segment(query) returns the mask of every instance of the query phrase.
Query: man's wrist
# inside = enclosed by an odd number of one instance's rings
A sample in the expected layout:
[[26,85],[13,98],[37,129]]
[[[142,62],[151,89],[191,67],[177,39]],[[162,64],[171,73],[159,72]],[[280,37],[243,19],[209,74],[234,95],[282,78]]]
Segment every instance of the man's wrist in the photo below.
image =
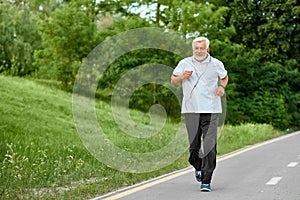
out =
[[219,86],[223,88],[225,90],[226,87],[222,84],[219,84]]

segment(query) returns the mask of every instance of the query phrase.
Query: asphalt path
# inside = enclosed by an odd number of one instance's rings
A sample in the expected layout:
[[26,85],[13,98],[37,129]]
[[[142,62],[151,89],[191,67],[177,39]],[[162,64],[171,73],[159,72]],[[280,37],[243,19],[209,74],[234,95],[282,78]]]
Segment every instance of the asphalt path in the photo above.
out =
[[95,198],[94,200],[106,199],[107,200],[117,199],[124,200],[198,200],[202,199],[209,200],[300,200],[300,131],[258,144],[244,148],[238,151],[217,158],[217,167],[213,176],[211,192],[201,192],[199,188],[200,184],[195,180],[194,171],[191,167],[172,173],[120,190]]

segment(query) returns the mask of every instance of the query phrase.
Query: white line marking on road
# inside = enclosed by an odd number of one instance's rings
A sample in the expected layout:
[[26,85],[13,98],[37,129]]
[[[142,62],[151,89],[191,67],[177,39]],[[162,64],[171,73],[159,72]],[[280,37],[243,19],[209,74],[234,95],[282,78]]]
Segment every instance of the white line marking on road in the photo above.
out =
[[266,184],[267,185],[275,185],[283,178],[281,177],[274,177],[270,179]]
[[297,162],[293,162],[289,163],[287,167],[294,167],[299,163]]

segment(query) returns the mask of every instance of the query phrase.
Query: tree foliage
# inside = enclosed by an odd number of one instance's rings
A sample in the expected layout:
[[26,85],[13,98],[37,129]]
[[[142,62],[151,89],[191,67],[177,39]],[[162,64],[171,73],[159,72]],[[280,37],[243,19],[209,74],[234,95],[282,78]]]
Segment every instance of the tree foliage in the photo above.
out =
[[94,13],[91,14],[89,9],[76,3],[71,3],[67,5],[69,6],[63,5],[61,9],[57,9],[45,20],[40,23],[40,30],[43,41],[43,49],[35,51],[36,65],[40,66],[39,74],[42,78],[44,75],[48,78],[53,78],[61,81],[65,88],[72,87],[77,71],[81,64],[82,59],[86,57],[95,44],[96,40],[96,33],[95,35],[96,26],[94,22]]
[[11,75],[26,75],[31,73],[36,70],[33,65],[33,52],[41,47],[41,39],[38,33],[36,24],[37,20],[36,16],[32,14],[28,6],[20,4],[14,4],[8,1],[5,1],[0,4],[0,16],[1,20],[0,25],[0,67],[0,73]]
[[[242,102],[243,107],[248,109],[242,112],[239,120],[262,122],[266,121],[282,129],[290,127],[299,127],[300,123],[299,116],[300,112],[299,89],[299,75],[300,63],[299,50],[300,29],[299,22],[299,1],[293,0],[284,1],[278,0],[258,0],[240,1],[236,0],[230,3],[232,8],[230,21],[236,30],[236,36],[231,39],[232,42],[243,45],[247,52],[241,54],[243,57],[236,58],[236,68],[232,69],[233,76],[240,78],[239,83],[235,88],[239,94],[246,93],[237,100],[232,99],[233,102],[238,103]],[[267,113],[272,113],[273,117],[266,117]],[[236,118],[235,122],[239,121]]]
[[261,48],[264,54],[263,57],[264,61],[273,61],[283,63],[288,59],[296,59],[299,64],[300,60],[299,52],[300,46],[300,27],[299,23],[300,17],[300,3],[296,0],[289,0],[285,1],[279,0],[257,0],[241,1],[237,0],[232,4],[232,14],[231,21],[235,28],[238,34],[233,41],[244,44],[249,48]]

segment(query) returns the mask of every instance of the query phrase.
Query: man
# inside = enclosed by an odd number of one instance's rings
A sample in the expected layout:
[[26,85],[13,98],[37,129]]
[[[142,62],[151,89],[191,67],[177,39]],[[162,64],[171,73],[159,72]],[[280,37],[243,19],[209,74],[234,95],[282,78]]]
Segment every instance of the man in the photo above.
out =
[[200,189],[202,191],[211,191],[211,181],[214,170],[216,166],[217,142],[217,130],[219,114],[222,113],[221,98],[225,92],[225,88],[228,82],[227,72],[222,62],[217,59],[209,55],[209,40],[205,37],[198,37],[192,41],[193,56],[185,58],[179,62],[171,77],[171,84],[175,85],[182,82],[183,92],[183,96],[181,113],[185,115],[186,125],[190,145],[189,150],[190,154],[189,161],[191,165],[195,168],[196,181],[201,182]]

